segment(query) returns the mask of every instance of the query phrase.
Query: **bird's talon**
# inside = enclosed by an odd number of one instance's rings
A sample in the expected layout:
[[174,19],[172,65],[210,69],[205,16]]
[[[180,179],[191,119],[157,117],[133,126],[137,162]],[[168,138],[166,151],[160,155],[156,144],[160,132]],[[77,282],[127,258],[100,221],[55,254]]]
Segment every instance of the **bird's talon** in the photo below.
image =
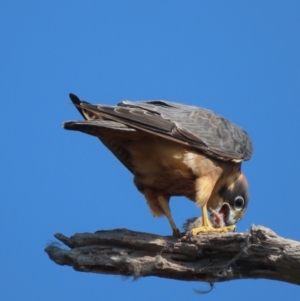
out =
[[228,226],[219,228],[214,228],[210,226],[203,226],[195,228],[190,231],[189,236],[196,236],[200,233],[207,233],[211,232],[220,233],[226,233],[229,231],[230,231],[234,232],[236,227],[234,226],[236,225],[232,225]]
[[231,226],[226,226],[227,230],[232,232],[236,232],[236,226],[234,225],[229,225]]

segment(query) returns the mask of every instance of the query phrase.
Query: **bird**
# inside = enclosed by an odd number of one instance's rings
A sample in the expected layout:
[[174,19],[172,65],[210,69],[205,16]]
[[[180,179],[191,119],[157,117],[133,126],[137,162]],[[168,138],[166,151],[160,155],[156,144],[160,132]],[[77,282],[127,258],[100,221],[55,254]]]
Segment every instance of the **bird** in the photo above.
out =
[[[133,175],[135,186],[144,196],[154,217],[166,216],[172,229],[172,235],[179,238],[181,234],[172,217],[169,202],[172,196],[183,196],[194,202],[201,208],[202,214],[201,223],[192,229],[190,235],[195,236],[200,233],[217,232],[221,233],[235,230],[235,225],[245,214],[249,201],[249,188],[247,180],[241,169],[242,162],[252,158],[253,148],[251,139],[247,132],[227,119],[210,110],[198,107],[163,100],[145,101],[122,101],[115,106],[107,105],[95,105],[79,99],[75,94],[70,93],[69,97],[84,119],[79,121],[67,121],[62,124],[64,129],[82,132],[97,137]],[[208,212],[212,212],[211,218]]]

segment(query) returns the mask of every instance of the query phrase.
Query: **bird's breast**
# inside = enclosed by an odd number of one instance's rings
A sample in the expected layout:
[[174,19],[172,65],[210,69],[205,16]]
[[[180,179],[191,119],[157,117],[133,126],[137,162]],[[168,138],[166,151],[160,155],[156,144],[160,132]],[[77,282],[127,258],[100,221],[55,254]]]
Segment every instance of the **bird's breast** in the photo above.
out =
[[134,181],[138,189],[142,192],[145,188],[149,188],[162,191],[165,194],[171,196],[185,196],[191,199],[195,199],[195,179],[217,171],[218,167],[214,159],[207,158],[206,156],[188,146],[184,145],[158,137],[149,137],[149,139],[138,142],[136,141],[126,147],[130,154],[132,164],[134,168]]

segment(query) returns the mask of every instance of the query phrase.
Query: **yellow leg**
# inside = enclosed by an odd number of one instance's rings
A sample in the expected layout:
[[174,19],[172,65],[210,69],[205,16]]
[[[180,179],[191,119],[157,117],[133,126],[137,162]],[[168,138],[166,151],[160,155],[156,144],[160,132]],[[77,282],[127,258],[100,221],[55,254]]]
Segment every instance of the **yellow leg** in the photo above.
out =
[[195,236],[200,233],[215,232],[221,233],[225,233],[229,231],[233,231],[235,230],[235,226],[233,225],[228,226],[219,228],[216,228],[212,227],[208,217],[206,204],[201,208],[202,210],[202,226],[195,228],[191,230],[191,235],[194,236]]

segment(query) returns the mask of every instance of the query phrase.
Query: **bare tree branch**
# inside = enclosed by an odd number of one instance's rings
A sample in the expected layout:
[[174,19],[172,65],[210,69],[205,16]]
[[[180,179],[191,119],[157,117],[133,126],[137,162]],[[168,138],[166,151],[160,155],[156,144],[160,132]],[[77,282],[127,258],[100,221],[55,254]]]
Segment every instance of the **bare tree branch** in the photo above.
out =
[[69,238],[61,234],[56,234],[55,237],[71,249],[66,249],[61,247],[56,243],[51,244],[45,249],[51,260],[60,265],[69,265],[78,271],[139,277],[152,276],[189,281],[202,281],[211,283],[236,279],[257,278],[263,278],[283,281],[300,285],[300,243],[295,241],[280,237],[271,230],[261,226],[252,226],[250,233],[202,234],[196,237],[179,239],[121,229],[91,233],[76,234]]

